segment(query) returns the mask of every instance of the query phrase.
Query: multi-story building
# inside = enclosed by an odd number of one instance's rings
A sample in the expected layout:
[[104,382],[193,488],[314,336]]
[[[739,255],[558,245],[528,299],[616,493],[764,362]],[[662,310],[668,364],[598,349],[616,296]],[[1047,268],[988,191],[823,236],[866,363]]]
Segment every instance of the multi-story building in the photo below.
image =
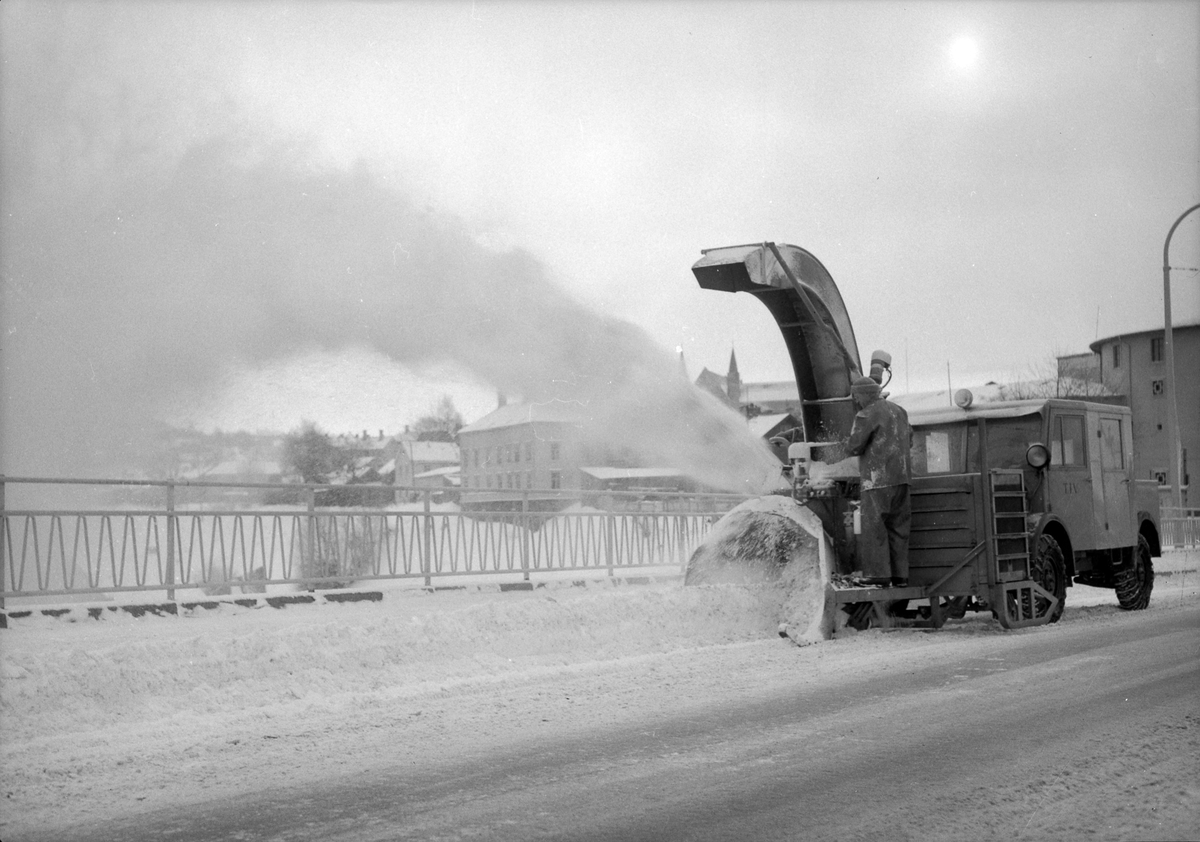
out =
[[[1121,334],[1098,340],[1088,347],[1099,356],[1100,374],[1103,384],[1115,393],[1127,397],[1132,413],[1135,471],[1139,478],[1157,478],[1162,485],[1168,482],[1168,468],[1171,459],[1167,423],[1169,388],[1165,362],[1165,332],[1161,327]],[[1183,466],[1180,479],[1186,505],[1190,474],[1200,456],[1200,319],[1173,325],[1172,338],[1175,375],[1176,401]]]
[[553,502],[563,497],[562,491],[579,491],[581,483],[579,468],[588,463],[590,453],[582,437],[583,422],[576,407],[570,404],[550,402],[546,403],[504,403],[491,413],[459,430],[462,502],[465,508],[529,499],[536,508],[554,508]]

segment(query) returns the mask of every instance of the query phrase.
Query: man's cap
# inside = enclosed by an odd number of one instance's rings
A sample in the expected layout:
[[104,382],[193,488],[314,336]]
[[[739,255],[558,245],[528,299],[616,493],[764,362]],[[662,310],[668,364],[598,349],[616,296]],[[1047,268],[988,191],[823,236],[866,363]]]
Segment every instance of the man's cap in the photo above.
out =
[[878,395],[881,387],[873,379],[868,376],[861,376],[853,381],[851,388],[853,393],[861,395]]

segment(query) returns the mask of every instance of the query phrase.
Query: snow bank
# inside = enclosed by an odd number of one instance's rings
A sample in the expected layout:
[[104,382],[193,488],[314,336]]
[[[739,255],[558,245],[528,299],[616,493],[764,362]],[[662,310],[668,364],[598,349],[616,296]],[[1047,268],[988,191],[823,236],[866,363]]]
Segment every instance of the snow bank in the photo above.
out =
[[[230,605],[173,616],[134,616],[117,611],[73,621],[37,616],[17,620],[0,633],[0,748],[5,752],[52,734],[128,728],[155,720],[203,730],[209,720],[273,706],[318,703],[333,709],[369,695],[410,696],[541,670],[710,646],[777,638],[781,616],[792,639],[829,635],[825,629],[812,627],[817,590],[812,579],[790,581],[787,586],[714,584],[684,587],[676,583],[548,587],[526,592],[390,592],[382,602],[251,608]],[[1170,554],[1154,561],[1158,572],[1151,608],[1192,601],[1196,593],[1200,552]],[[1087,606],[1116,605],[1112,591],[1076,586],[1067,592],[1067,618],[1088,612]],[[999,633],[994,621],[969,615],[981,632]]]
[[[174,717],[183,713],[209,716],[309,698],[325,699],[387,688],[391,694],[420,693],[445,685],[537,667],[620,658],[640,654],[775,636],[780,597],[756,587],[720,586],[685,588],[675,584],[549,588],[520,593],[416,593],[392,595],[381,603],[250,609],[229,605],[174,617],[140,617],[107,612],[98,620],[22,619],[0,634],[0,717],[5,745],[56,731],[79,731]],[[775,600],[775,611],[763,613],[764,600]]]

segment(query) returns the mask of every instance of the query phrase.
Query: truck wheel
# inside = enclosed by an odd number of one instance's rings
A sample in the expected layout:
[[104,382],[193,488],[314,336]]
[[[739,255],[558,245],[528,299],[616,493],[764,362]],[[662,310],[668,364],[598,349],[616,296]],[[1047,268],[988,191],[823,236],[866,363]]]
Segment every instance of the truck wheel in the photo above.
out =
[[1138,544],[1132,565],[1117,572],[1115,576],[1115,589],[1120,608],[1127,610],[1144,610],[1148,605],[1153,585],[1154,574],[1150,547],[1146,537],[1139,535]]
[[[1043,588],[1057,597],[1058,603],[1047,622],[1052,623],[1057,622],[1061,617],[1065,608],[1066,580],[1065,564],[1062,551],[1056,539],[1049,535],[1044,534],[1039,537],[1036,555],[1031,561],[1030,578],[1038,583]],[[1034,616],[1040,616],[1045,610],[1046,599],[1040,598]]]

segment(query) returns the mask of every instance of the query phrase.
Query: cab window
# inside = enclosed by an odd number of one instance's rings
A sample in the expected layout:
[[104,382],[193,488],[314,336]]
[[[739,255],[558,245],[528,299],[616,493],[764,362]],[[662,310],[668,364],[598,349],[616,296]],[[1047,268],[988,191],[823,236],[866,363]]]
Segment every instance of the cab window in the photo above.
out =
[[965,460],[964,435],[967,427],[962,424],[953,424],[927,427],[914,429],[911,453],[913,473],[918,476],[938,474],[963,473],[965,469]]
[[1028,467],[1026,460],[1026,452],[1029,445],[1039,440],[1042,433],[1042,418],[1037,415],[1016,418],[987,419],[987,455],[990,469],[1024,469]]
[[1100,451],[1102,466],[1104,470],[1124,470],[1125,463],[1120,419],[1108,418],[1100,418]]
[[1051,466],[1070,467],[1081,467],[1086,465],[1084,426],[1084,416],[1067,415],[1055,417],[1051,440]]

